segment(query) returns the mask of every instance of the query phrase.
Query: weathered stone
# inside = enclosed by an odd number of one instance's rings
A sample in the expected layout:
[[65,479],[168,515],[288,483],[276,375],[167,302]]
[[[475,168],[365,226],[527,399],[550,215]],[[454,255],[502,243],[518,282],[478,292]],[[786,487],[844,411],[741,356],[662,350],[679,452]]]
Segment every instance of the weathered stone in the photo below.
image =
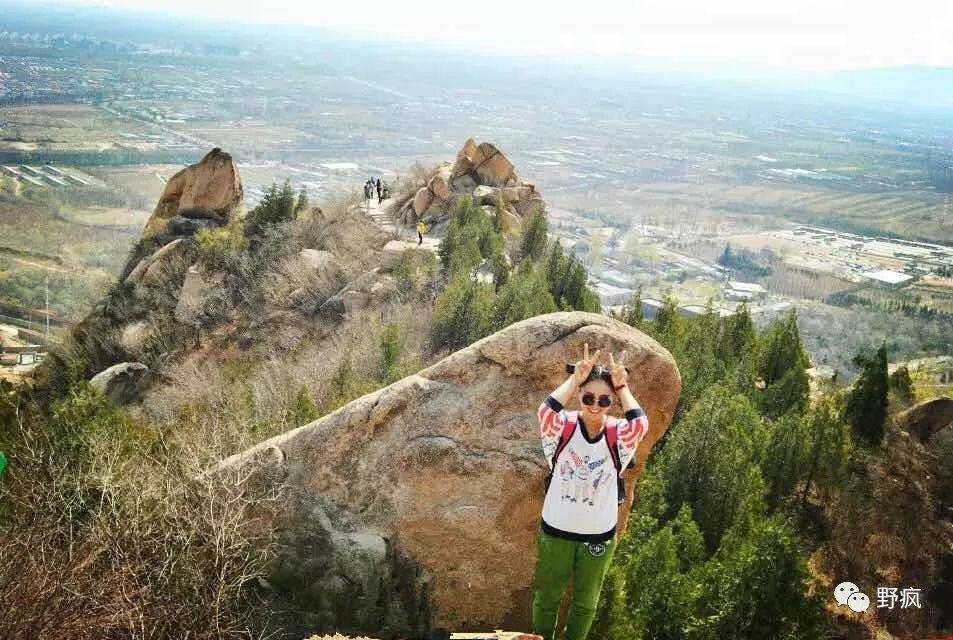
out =
[[472,193],[473,200],[477,203],[480,203],[488,205],[495,205],[500,195],[500,190],[499,188],[481,185],[475,188]]
[[200,210],[207,213],[209,217],[226,224],[242,202],[243,188],[239,172],[230,155],[216,147],[200,161],[181,170],[168,181],[156,207],[146,227],[146,234],[164,233],[169,231],[169,221],[178,214],[187,210]]
[[934,435],[943,429],[953,429],[953,398],[945,397],[938,397],[920,403],[898,415],[897,424],[923,442],[927,442]]
[[180,237],[164,245],[155,251],[150,255],[141,260],[125,279],[127,283],[137,283],[148,280],[154,280],[160,276],[163,264],[175,257],[183,255],[186,249],[185,240]]
[[428,187],[423,187],[417,191],[413,201],[413,208],[418,218],[429,211],[434,201],[434,196]]
[[491,143],[484,142],[478,146],[480,158],[475,167],[481,184],[493,186],[506,186],[519,183],[519,178],[511,161]]
[[534,197],[519,201],[513,204],[516,211],[521,217],[525,218],[540,210],[545,210],[545,202],[540,197]]
[[[565,363],[579,359],[583,344],[616,352],[627,351],[631,387],[649,417],[650,431],[638,448],[636,469],[625,473],[630,495],[651,448],[668,427],[680,393],[681,380],[672,356],[652,339],[624,323],[599,315],[574,312],[543,315],[515,324],[441,360],[427,369],[354,401],[334,413],[223,461],[219,468],[247,467],[251,475],[275,473],[257,467],[262,449],[277,448],[283,452],[281,474],[289,497],[276,523],[285,542],[279,575],[272,578],[274,584],[308,584],[319,610],[347,617],[358,607],[353,594],[377,598],[379,617],[363,628],[372,634],[383,627],[382,616],[411,620],[442,627],[529,627],[530,592],[535,560],[533,541],[539,522],[545,464],[540,448],[535,412],[542,398],[565,379]],[[383,541],[384,553],[371,553],[348,569],[331,560],[355,544],[350,534],[369,535]],[[335,589],[335,575],[348,584],[367,585],[368,591]],[[630,506],[621,507],[621,531]]]
[[116,404],[127,404],[136,400],[140,393],[143,381],[148,371],[148,367],[142,363],[134,362],[124,362],[112,366],[98,373],[89,381],[90,385],[108,397]]

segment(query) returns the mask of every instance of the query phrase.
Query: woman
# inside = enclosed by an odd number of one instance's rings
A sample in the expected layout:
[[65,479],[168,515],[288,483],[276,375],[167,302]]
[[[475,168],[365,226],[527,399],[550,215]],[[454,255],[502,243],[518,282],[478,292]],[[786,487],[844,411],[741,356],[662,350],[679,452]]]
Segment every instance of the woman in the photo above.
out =
[[[534,583],[533,619],[534,632],[547,640],[554,640],[560,603],[570,580],[572,584],[572,597],[564,640],[585,640],[592,623],[605,575],[614,554],[619,492],[617,481],[621,472],[633,458],[639,443],[648,431],[647,417],[628,388],[624,351],[617,363],[609,353],[609,369],[595,363],[602,351],[590,355],[586,343],[582,360],[576,363],[570,377],[547,397],[538,409],[543,449],[552,472],[544,500],[540,530],[537,534],[537,562]],[[624,420],[608,416],[615,395],[626,412]],[[568,413],[563,407],[575,396],[580,403],[581,411]]]

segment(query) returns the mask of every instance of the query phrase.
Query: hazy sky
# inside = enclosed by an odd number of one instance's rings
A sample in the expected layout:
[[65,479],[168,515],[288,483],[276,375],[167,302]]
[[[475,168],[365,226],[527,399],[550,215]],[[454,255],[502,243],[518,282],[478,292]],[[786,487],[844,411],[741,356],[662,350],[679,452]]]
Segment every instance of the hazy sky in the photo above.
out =
[[197,17],[228,17],[245,22],[280,22],[317,25],[353,33],[498,51],[504,53],[527,51],[569,55],[621,53],[656,57],[682,62],[732,63],[746,66],[789,67],[814,70],[915,64],[953,67],[953,0],[553,0],[545,3],[516,0],[348,0],[248,2],[244,0],[72,0],[79,3],[146,9]]

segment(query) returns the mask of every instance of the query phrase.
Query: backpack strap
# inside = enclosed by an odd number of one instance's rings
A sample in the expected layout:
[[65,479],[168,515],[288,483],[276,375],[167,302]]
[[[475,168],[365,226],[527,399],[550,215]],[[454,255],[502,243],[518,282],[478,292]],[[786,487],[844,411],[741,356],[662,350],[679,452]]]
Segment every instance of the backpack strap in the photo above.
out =
[[617,425],[613,419],[606,426],[606,442],[609,448],[611,458],[618,474],[622,472],[622,467],[617,445],[618,441],[618,430]]
[[571,414],[571,419],[567,420],[564,425],[552,459],[552,470],[555,471],[557,459],[560,454],[568,444],[575,430],[577,422],[575,414]]

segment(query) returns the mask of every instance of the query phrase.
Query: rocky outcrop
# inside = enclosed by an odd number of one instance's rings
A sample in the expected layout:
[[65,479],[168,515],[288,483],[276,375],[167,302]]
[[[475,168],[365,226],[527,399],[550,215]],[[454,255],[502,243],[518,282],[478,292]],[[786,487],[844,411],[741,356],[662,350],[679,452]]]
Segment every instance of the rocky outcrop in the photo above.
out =
[[926,442],[941,430],[953,428],[953,398],[945,397],[938,397],[920,403],[902,413],[897,416],[897,423],[905,430],[914,435],[922,442]]
[[[471,138],[462,147],[453,165],[447,164],[441,166],[430,179],[395,215],[396,219],[407,225],[421,219],[429,223],[445,218],[459,199],[469,194],[478,204],[494,206],[502,198],[506,212],[518,220],[545,205],[534,185],[522,182],[511,161],[496,146],[486,142],[478,144]],[[511,225],[511,229],[518,231],[519,225]]]
[[174,225],[178,234],[192,232],[204,226],[227,223],[236,212],[242,201],[243,189],[239,171],[229,154],[216,147],[200,161],[181,170],[167,182],[159,201],[146,227],[146,234],[172,233]]
[[[565,363],[578,359],[584,342],[616,352],[627,350],[631,385],[650,420],[650,432],[638,449],[636,468],[626,474],[629,496],[653,445],[668,428],[682,384],[673,357],[654,340],[623,323],[595,314],[572,312],[545,315],[519,322],[451,355],[423,371],[352,402],[332,414],[221,462],[219,470],[241,468],[250,474],[250,486],[269,495],[280,487],[287,492],[277,524],[281,539],[281,559],[270,582],[294,590],[296,600],[331,630],[417,634],[429,628],[529,628],[530,593],[535,557],[533,538],[538,526],[546,464],[540,450],[535,412],[540,401],[565,378]],[[621,508],[623,527],[629,504]]]
[[140,390],[144,378],[148,372],[148,367],[142,363],[134,362],[124,362],[112,366],[97,374],[89,381],[90,385],[108,397],[116,404],[126,404],[136,399]]

